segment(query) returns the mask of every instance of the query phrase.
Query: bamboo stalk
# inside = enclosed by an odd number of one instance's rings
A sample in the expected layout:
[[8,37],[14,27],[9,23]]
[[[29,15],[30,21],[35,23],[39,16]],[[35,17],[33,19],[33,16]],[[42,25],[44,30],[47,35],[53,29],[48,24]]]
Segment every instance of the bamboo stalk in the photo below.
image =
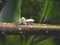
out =
[[16,24],[14,23],[6,23],[0,22],[0,34],[13,34],[11,35],[16,34],[14,35],[21,34],[28,34],[26,35],[32,34],[37,35],[35,34],[40,35],[56,35],[60,36],[60,25],[55,25],[43,24],[35,24],[25,25],[21,25],[17,23]]

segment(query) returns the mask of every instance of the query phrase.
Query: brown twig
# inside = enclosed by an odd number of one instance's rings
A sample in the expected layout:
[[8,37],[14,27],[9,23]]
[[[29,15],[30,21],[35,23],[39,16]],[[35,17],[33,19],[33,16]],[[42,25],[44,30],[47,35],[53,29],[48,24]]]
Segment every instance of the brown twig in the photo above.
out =
[[18,24],[12,23],[4,23],[0,22],[0,34],[16,34],[14,35],[21,34],[28,34],[26,35],[31,34],[37,35],[35,34],[40,35],[40,34],[43,35],[60,35],[60,25],[54,25],[42,24],[35,24],[25,25],[21,25],[17,23]]

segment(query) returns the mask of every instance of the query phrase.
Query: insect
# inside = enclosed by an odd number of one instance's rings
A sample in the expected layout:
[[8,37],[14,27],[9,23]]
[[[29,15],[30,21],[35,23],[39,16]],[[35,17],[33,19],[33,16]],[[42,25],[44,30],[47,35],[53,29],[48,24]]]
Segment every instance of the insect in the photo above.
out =
[[26,19],[23,17],[19,19],[19,23],[21,24],[25,24],[26,25],[34,22],[36,20],[32,19]]

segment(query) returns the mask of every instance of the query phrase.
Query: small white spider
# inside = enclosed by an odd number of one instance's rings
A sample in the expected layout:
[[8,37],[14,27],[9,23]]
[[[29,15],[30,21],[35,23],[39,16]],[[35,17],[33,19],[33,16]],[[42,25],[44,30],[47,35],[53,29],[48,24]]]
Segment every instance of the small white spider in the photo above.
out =
[[19,23],[22,24],[26,24],[24,25],[29,24],[35,21],[34,19],[26,19],[23,17],[19,19]]

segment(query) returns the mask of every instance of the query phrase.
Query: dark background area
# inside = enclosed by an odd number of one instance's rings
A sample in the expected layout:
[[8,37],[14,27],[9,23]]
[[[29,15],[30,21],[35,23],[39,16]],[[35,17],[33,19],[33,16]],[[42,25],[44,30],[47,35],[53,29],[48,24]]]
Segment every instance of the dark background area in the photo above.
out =
[[3,7],[6,3],[8,1],[4,0],[0,0],[0,11],[1,11]]

